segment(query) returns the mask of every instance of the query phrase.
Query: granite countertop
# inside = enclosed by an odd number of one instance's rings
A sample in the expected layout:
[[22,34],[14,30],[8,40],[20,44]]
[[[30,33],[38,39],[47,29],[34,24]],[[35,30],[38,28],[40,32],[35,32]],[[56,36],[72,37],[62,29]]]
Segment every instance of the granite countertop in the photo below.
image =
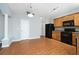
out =
[[[60,30],[54,30],[56,31],[51,31],[54,32],[65,32]],[[79,31],[75,31],[75,33],[79,33]]]
[[51,32],[62,32],[64,31],[56,30],[54,31]]

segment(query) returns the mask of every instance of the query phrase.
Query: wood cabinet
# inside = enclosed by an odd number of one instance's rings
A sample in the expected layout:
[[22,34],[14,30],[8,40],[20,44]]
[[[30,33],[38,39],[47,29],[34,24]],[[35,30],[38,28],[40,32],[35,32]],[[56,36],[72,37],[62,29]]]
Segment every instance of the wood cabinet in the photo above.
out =
[[56,18],[54,21],[54,26],[57,27],[62,27],[63,26],[63,22],[66,21],[70,20],[74,20],[74,15],[66,15],[68,16],[59,17],[61,18]]
[[75,13],[75,14],[68,15],[63,17],[63,21],[62,22],[70,20],[74,20],[74,24],[75,26],[79,26],[79,13]]
[[76,33],[74,32],[72,32],[72,44],[76,46]]
[[79,13],[75,14],[74,15],[74,20],[75,26],[79,26]]
[[55,19],[54,22],[54,26],[57,27],[62,27],[64,21],[74,20],[74,22],[75,26],[79,26],[79,13],[75,13],[75,14],[68,15],[61,17]]
[[74,20],[74,15],[68,15],[63,17],[63,23],[65,21]]
[[59,18],[55,19],[54,23],[55,27],[62,27],[62,18]]
[[[73,13],[75,14],[68,15],[61,17],[55,19],[54,22],[55,30],[58,26],[58,28],[63,28],[63,22],[65,21],[74,20],[75,30],[78,26],[79,28],[79,12],[77,13]],[[61,41],[61,31],[63,30],[60,30],[60,32],[54,32],[52,33],[52,37],[57,40]],[[77,37],[76,38],[76,33],[73,32],[72,35],[72,44],[75,45],[76,45],[76,41]],[[79,39],[78,41],[78,44],[79,45]],[[79,46],[78,49],[79,51]],[[79,52],[78,50],[78,54]],[[77,27],[76,28],[76,26],[77,26]]]
[[78,33],[77,40],[77,53],[79,56],[79,35]]
[[[52,32],[52,38],[56,40],[61,41],[61,32]],[[75,47],[76,45],[76,36],[75,32],[72,32],[72,43]]]
[[57,31],[53,32],[52,33],[52,38],[56,40],[59,40],[60,42],[61,38],[61,32],[55,32]]

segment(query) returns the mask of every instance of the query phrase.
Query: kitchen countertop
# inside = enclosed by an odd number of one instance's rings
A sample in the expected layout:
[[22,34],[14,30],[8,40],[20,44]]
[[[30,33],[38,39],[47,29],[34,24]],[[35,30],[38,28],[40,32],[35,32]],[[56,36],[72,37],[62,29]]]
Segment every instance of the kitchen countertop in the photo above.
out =
[[[51,32],[63,32],[65,31],[56,30],[54,31]],[[78,33],[79,35],[79,31],[75,31],[74,33]]]
[[64,31],[57,30],[55,31],[51,31],[54,32],[62,32]]

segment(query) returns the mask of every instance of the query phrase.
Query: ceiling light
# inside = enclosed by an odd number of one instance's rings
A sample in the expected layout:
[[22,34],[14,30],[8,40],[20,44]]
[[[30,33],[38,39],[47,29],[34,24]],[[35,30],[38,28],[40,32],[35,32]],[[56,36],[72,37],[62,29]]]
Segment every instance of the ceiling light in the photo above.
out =
[[35,14],[33,12],[31,4],[30,3],[28,10],[26,12],[28,17],[34,17]]
[[30,14],[29,12],[28,17],[34,17],[34,16],[31,12]]

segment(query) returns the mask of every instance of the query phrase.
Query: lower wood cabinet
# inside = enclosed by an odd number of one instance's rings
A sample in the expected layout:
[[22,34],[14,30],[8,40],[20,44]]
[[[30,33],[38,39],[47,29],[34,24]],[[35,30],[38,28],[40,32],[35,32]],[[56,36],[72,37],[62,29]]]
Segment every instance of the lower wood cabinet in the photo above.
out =
[[79,33],[77,36],[77,53],[79,56]]
[[76,46],[76,38],[77,40],[76,35],[73,31],[72,33],[72,44]]
[[61,32],[52,32],[52,38],[56,40],[61,41]]
[[[55,31],[56,32],[52,32],[52,39],[54,39],[60,41],[61,41],[61,32]],[[72,34],[72,45],[76,46],[76,35],[73,31]]]
[[79,37],[77,40],[77,53],[79,56]]

